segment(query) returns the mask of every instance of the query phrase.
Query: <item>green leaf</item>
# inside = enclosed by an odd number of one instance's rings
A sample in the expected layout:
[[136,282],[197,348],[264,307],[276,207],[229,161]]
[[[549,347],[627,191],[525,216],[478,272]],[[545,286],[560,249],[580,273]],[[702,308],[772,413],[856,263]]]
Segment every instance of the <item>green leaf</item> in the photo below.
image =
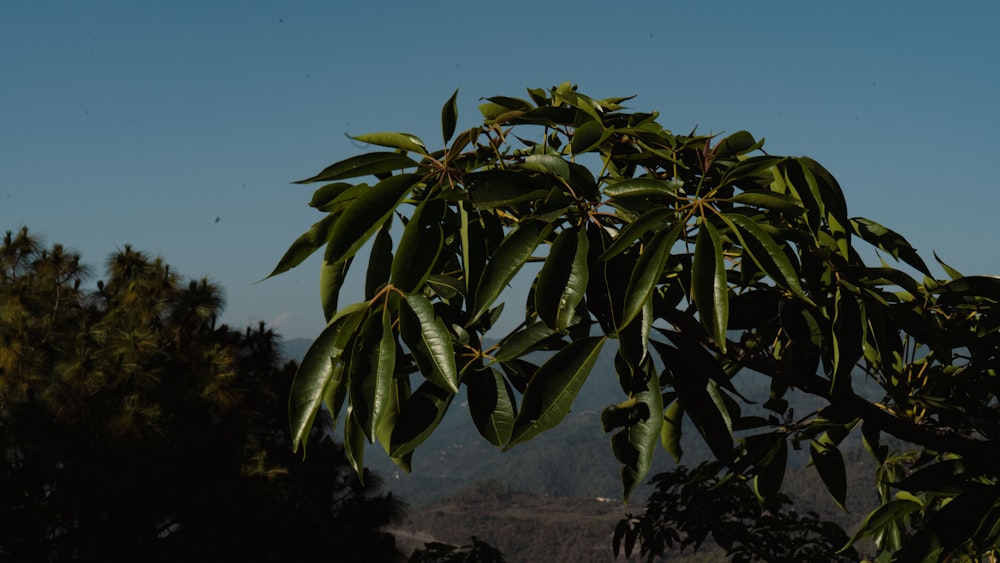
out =
[[418,176],[410,174],[392,176],[380,182],[356,198],[345,211],[333,227],[325,255],[326,262],[336,263],[354,255],[388,218],[407,194],[419,180]]
[[504,450],[531,439],[540,433],[557,425],[567,414],[577,394],[596,362],[605,337],[589,337],[572,342],[547,360],[538,370],[529,383],[523,397],[521,409],[515,420],[511,438]]
[[356,419],[369,442],[374,442],[375,432],[382,416],[386,413],[390,398],[390,391],[394,378],[396,344],[392,329],[392,318],[387,309],[383,308],[375,314],[370,314],[366,320],[349,359],[347,367],[350,384],[351,405]]
[[423,442],[434,430],[440,422],[452,401],[454,394],[441,388],[432,382],[425,380],[402,406],[391,436],[390,456],[395,458],[403,456],[411,452]]
[[779,286],[792,292],[798,297],[807,303],[813,303],[805,293],[800,283],[798,270],[778,243],[762,228],[752,219],[736,213],[727,213],[721,215],[724,221],[735,227],[734,231],[744,248],[758,267],[772,278]]
[[956,549],[977,536],[1000,501],[1000,486],[981,486],[971,488],[951,500],[932,516],[929,522],[912,537],[896,555],[899,561],[947,561]]
[[723,353],[726,349],[726,335],[728,319],[728,285],[723,254],[722,243],[718,233],[711,223],[703,220],[696,238],[692,269],[692,277],[691,284],[693,297],[701,322]]
[[353,259],[349,259],[335,263],[329,263],[324,260],[320,271],[320,291],[321,303],[324,313],[325,318],[328,323],[336,313],[338,308],[340,290],[345,282],[348,271]]
[[779,493],[786,469],[788,449],[786,439],[781,435],[775,435],[774,445],[767,456],[758,466],[758,472],[754,479],[754,490],[757,497],[763,501],[772,499]]
[[308,205],[320,210],[329,212],[330,210],[324,208],[335,201],[349,191],[357,187],[356,185],[348,183],[339,182],[322,186],[315,191]]
[[583,300],[589,277],[589,272],[587,260],[589,243],[584,229],[565,229],[556,238],[540,271],[535,292],[535,308],[539,318],[551,328],[562,331],[568,327],[573,319],[576,309]]
[[549,189],[535,180],[528,174],[511,170],[504,170],[497,169],[471,173],[464,175],[463,181],[468,191],[470,201],[475,209],[492,209],[514,205],[522,202],[543,199],[548,195]]
[[574,155],[584,153],[593,149],[611,137],[613,131],[605,128],[599,120],[590,120],[580,125],[574,130],[570,146],[571,151]]
[[[427,299],[418,293],[410,293],[401,304],[400,315],[400,330],[417,360],[423,359],[417,354],[425,354],[430,365],[423,365],[418,361],[424,376],[453,394],[457,393],[459,377],[451,336],[441,318],[437,316],[433,306]],[[419,328],[412,329],[414,319]]]
[[853,369],[863,355],[863,345],[866,339],[865,330],[860,304],[854,294],[846,290],[842,286],[838,286],[836,291],[835,302],[836,313],[833,328],[833,375],[831,383],[831,392],[836,395],[841,391],[849,391],[851,387],[851,378]]
[[619,330],[630,323],[649,302],[654,291],[660,281],[665,266],[674,246],[685,226],[683,222],[678,222],[670,229],[664,229],[655,234],[636,261],[625,294],[625,304],[622,318],[619,322]]
[[837,446],[825,434],[818,439],[810,441],[810,458],[824,484],[839,507],[846,512],[846,504],[847,484],[846,471],[842,455]]
[[427,150],[423,141],[414,135],[406,133],[392,132],[382,132],[348,137],[360,142],[419,153],[423,155],[427,155]]
[[534,322],[517,331],[510,334],[499,343],[499,349],[493,356],[496,362],[506,362],[525,355],[542,347],[554,335],[558,334],[556,330],[548,326],[543,322]]
[[375,238],[369,256],[369,262],[365,282],[365,300],[371,300],[384,285],[389,278],[390,268],[393,263],[393,243],[390,235],[391,217],[383,224]]
[[669,404],[664,412],[663,417],[663,424],[661,428],[661,443],[663,447],[673,458],[678,464],[682,457],[683,451],[681,446],[682,428],[684,409],[680,401],[675,400]]
[[796,215],[805,211],[800,201],[793,197],[783,194],[767,190],[741,192],[730,199],[735,202],[754,207],[782,211],[787,212],[791,212]]
[[[946,273],[952,280],[964,277],[961,273],[944,262],[935,252],[934,255],[935,259]],[[925,274],[929,276],[932,274]]]
[[456,89],[452,95],[443,106],[441,112],[441,120],[443,141],[446,145],[454,134],[456,127],[458,115],[457,102],[458,89]]
[[469,410],[475,424],[481,435],[495,446],[502,447],[510,438],[516,414],[513,391],[504,376],[491,367],[475,369],[463,379],[467,387]]
[[910,244],[902,235],[866,218],[857,217],[850,220],[850,224],[854,233],[867,242],[891,254],[895,259],[900,260],[928,276],[932,275],[929,269]]
[[437,199],[422,201],[404,229],[396,254],[396,258],[392,260],[390,281],[392,285],[404,293],[409,293],[419,288],[426,280],[435,266],[444,244],[444,234],[441,224],[445,209],[444,201]]
[[627,414],[627,422],[625,428],[612,436],[612,448],[615,456],[623,465],[621,472],[624,494],[626,502],[634,488],[642,482],[651,467],[652,459],[663,423],[663,406],[659,381],[651,362],[647,360],[644,364],[647,378],[645,390],[631,397],[633,404]]
[[674,180],[663,180],[642,177],[638,178],[631,178],[617,182],[608,186],[604,190],[604,195],[613,198],[633,198],[637,197],[650,198],[663,198],[674,199],[681,186],[681,182]]
[[[890,527],[905,529],[907,516],[916,511],[921,510],[922,506],[916,501],[905,499],[895,499],[877,508],[867,516],[857,531],[844,548],[853,545],[864,538],[880,534]],[[879,546],[894,552],[899,546]]]
[[334,367],[338,353],[334,348],[334,340],[344,324],[341,322],[328,325],[310,346],[296,372],[289,395],[289,420],[294,452],[301,445],[305,449],[313,423],[330,385],[337,385],[341,383],[334,378]]
[[635,220],[625,226],[615,237],[612,243],[598,256],[597,261],[606,261],[615,257],[624,251],[647,232],[663,225],[667,223],[668,219],[673,218],[676,212],[668,208],[655,207],[645,212]]
[[361,482],[364,483],[364,469],[365,435],[360,424],[355,415],[353,408],[349,405],[345,422],[345,431],[344,442],[345,452],[349,462]]
[[469,324],[474,323],[495,301],[542,241],[552,229],[551,224],[534,221],[520,225],[506,236],[484,267],[474,295],[473,304]]
[[570,169],[568,164],[565,160],[558,156],[552,155],[538,154],[525,157],[522,167],[526,169],[553,174],[564,179],[570,179]]
[[273,277],[289,270],[300,264],[327,242],[331,228],[336,222],[339,216],[334,214],[329,214],[321,220],[312,225],[310,229],[295,240],[279,261],[276,267],[265,279]]
[[294,183],[301,184],[336,180],[388,173],[400,169],[416,167],[418,163],[403,154],[395,152],[371,152],[346,159],[329,166],[315,176]]

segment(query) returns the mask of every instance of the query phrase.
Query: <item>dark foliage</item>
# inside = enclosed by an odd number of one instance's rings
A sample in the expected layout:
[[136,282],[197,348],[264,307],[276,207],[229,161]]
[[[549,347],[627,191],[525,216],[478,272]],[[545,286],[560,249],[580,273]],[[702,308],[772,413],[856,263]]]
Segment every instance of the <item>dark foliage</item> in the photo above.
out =
[[219,289],[205,280],[184,283],[165,263],[127,247],[111,256],[106,277],[91,292],[80,287],[87,274],[76,255],[57,245],[47,248],[25,230],[7,234],[0,246],[0,517],[0,560],[11,561],[317,561],[339,554],[348,560],[386,561],[398,557],[392,537],[380,529],[400,516],[401,506],[392,496],[378,495],[375,476],[367,475],[365,488],[351,470],[341,445],[314,434],[306,461],[291,452],[286,419],[286,398],[296,366],[282,360],[276,335],[264,326],[242,332],[215,323],[223,302]]
[[657,489],[649,496],[645,513],[621,520],[614,533],[614,554],[631,555],[636,544],[640,545],[640,553],[649,562],[678,546],[682,551],[688,547],[698,550],[709,537],[737,563],[756,561],[776,562],[821,561],[857,561],[859,556],[853,548],[837,553],[850,539],[838,525],[822,520],[814,513],[800,514],[790,507],[791,503],[784,495],[776,495],[769,509],[761,505],[753,491],[744,483],[730,476],[721,478],[717,475],[722,468],[718,463],[704,463],[691,471],[682,465],[671,472],[656,475],[653,479]]
[[472,536],[470,545],[457,546],[435,542],[426,543],[424,548],[414,552],[409,559],[409,563],[505,563],[506,559],[500,551],[487,543],[479,540],[476,536]]

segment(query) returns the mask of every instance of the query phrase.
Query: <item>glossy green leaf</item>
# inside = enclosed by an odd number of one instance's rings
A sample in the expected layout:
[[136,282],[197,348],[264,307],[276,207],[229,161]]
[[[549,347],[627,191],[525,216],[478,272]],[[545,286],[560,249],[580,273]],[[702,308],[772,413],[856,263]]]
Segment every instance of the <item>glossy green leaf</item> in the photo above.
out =
[[642,483],[650,468],[663,423],[663,406],[659,381],[651,362],[645,361],[647,381],[645,390],[630,397],[634,404],[629,410],[625,427],[612,436],[612,448],[615,456],[622,464],[621,475],[623,487],[623,497],[626,501],[636,486]]
[[445,414],[455,394],[441,388],[432,382],[426,381],[419,386],[402,406],[392,433],[390,453],[391,457],[401,457],[411,452],[423,442],[435,429]]
[[363,326],[359,337],[348,361],[347,367],[350,384],[351,405],[356,419],[369,442],[373,442],[380,418],[386,413],[390,398],[390,389],[393,384],[396,344],[392,329],[392,318],[386,308],[369,315]]
[[605,128],[599,120],[591,120],[585,122],[575,129],[570,146],[572,154],[580,154],[589,151],[593,149],[611,137],[613,131]]
[[418,361],[424,376],[452,393],[457,393],[459,377],[451,335],[442,320],[436,313],[432,304],[419,293],[410,293],[400,305],[400,330],[411,351],[418,360],[426,359],[429,363],[421,366],[424,362]]
[[518,444],[529,440],[542,432],[555,426],[566,416],[576,396],[597,360],[601,348],[605,340],[605,337],[589,337],[572,342],[547,360],[538,370],[525,390],[520,411],[515,420],[511,438],[504,449],[508,449]]
[[843,456],[837,446],[824,435],[819,439],[810,441],[810,459],[824,484],[838,506],[846,512],[847,479]]
[[493,209],[517,204],[522,202],[543,199],[548,195],[549,189],[523,172],[496,169],[470,173],[463,176],[463,181],[468,191],[469,199],[475,209]]
[[338,308],[340,291],[346,279],[347,273],[351,264],[354,259],[351,258],[337,263],[329,263],[324,260],[320,271],[320,291],[321,303],[325,318],[329,322],[337,312]]
[[329,238],[331,229],[336,223],[339,215],[329,214],[321,220],[312,225],[310,229],[295,240],[279,261],[276,267],[265,279],[281,274],[300,264],[321,247],[326,244]]
[[791,196],[767,190],[762,190],[758,191],[753,191],[743,192],[734,196],[731,200],[735,202],[754,207],[788,212],[792,212],[794,216],[804,211],[800,200]]
[[526,169],[553,174],[564,179],[569,179],[570,175],[570,169],[568,164],[565,160],[558,156],[552,155],[538,154],[525,157],[522,167]]
[[380,132],[378,133],[366,134],[355,136],[349,136],[350,138],[360,142],[419,153],[423,155],[427,155],[427,150],[423,141],[414,135],[406,133],[392,132]]
[[754,491],[758,498],[764,501],[774,498],[779,492],[783,481],[787,463],[788,449],[787,442],[783,435],[775,435],[774,445],[764,460],[757,466],[758,472],[754,479]]
[[645,212],[635,220],[628,224],[617,234],[612,243],[598,256],[597,261],[605,261],[615,257],[632,245],[637,240],[650,230],[657,230],[675,216],[676,212],[670,208],[655,207]]
[[309,204],[310,206],[323,211],[331,211],[324,208],[348,192],[357,187],[355,184],[339,182],[325,185],[315,191]]
[[365,435],[360,424],[355,415],[354,409],[349,405],[345,421],[344,440],[345,452],[349,462],[361,482],[364,483],[364,469]]
[[692,270],[691,286],[694,301],[698,311],[700,321],[722,351],[726,351],[726,334],[728,319],[728,285],[723,254],[722,242],[716,229],[707,221],[701,221],[696,239]]
[[637,197],[650,198],[675,198],[681,185],[675,181],[640,177],[623,180],[612,184],[604,189],[605,196],[613,198],[633,198]]
[[510,438],[516,414],[513,391],[503,375],[493,368],[474,369],[463,380],[467,387],[469,411],[476,426],[482,436],[495,446],[502,447]]
[[499,343],[499,349],[494,355],[494,359],[499,362],[506,362],[523,356],[538,349],[553,336],[558,334],[556,330],[548,326],[543,322],[534,322],[517,331],[512,333]]
[[551,224],[533,221],[527,223],[523,223],[507,235],[484,267],[474,295],[472,311],[470,317],[470,323],[475,322],[494,302],[504,290],[509,282],[525,263],[552,228]]
[[547,326],[560,331],[565,330],[570,324],[577,308],[584,298],[589,277],[587,260],[589,245],[585,230],[567,228],[557,236],[539,273],[535,293],[535,309],[539,317]]
[[678,222],[670,229],[665,229],[656,233],[645,247],[635,263],[625,294],[625,302],[622,318],[619,322],[619,330],[633,320],[645,306],[649,303],[654,290],[660,282],[665,266],[673,248],[683,230],[685,224]]
[[417,167],[417,162],[402,154],[395,152],[371,152],[346,159],[329,166],[315,176],[295,182],[299,184],[336,180],[388,173],[396,170]]
[[811,299],[806,295],[800,283],[798,268],[791,261],[780,245],[762,228],[753,220],[743,215],[732,213],[722,214],[723,219],[736,227],[736,233],[742,245],[756,265],[771,277],[777,285],[788,290],[807,303],[813,304]]
[[325,258],[327,262],[335,263],[353,256],[388,218],[419,180],[419,176],[407,174],[392,176],[380,182],[354,200],[333,227],[330,236],[330,242],[327,248]]
[[308,349],[294,377],[289,395],[289,407],[290,427],[293,444],[293,451],[297,451],[300,443],[305,450],[309,433],[329,386],[339,384],[334,377],[335,358],[339,354],[334,348],[334,340],[344,323],[336,323],[327,326]]
[[910,244],[902,235],[866,218],[857,217],[850,220],[850,224],[854,233],[867,242],[889,253],[896,259],[900,260],[928,276],[932,275],[929,269]]
[[892,526],[906,528],[906,520],[909,515],[922,508],[919,503],[908,499],[894,499],[876,509],[867,516],[847,545],[852,545],[865,538],[877,535]]
[[392,261],[390,281],[393,286],[405,293],[409,293],[419,288],[426,280],[434,268],[444,244],[444,234],[441,224],[445,209],[443,200],[424,200],[418,207],[404,229],[395,257]]
[[678,464],[681,460],[684,451],[681,446],[682,428],[684,413],[684,409],[680,401],[675,400],[669,404],[664,413],[660,439],[663,447]]
[[930,521],[911,538],[896,555],[899,561],[948,561],[955,550],[972,539],[983,528],[991,514],[994,514],[1000,499],[1000,487],[994,485],[971,488],[954,498],[930,517]]
[[[391,436],[396,424],[402,406],[411,396],[410,379],[407,375],[400,377],[393,377],[392,382],[388,389],[388,398],[385,404],[384,412],[379,416],[375,434],[377,440],[383,447],[386,454],[391,453]],[[408,460],[403,458],[394,458],[394,463],[408,471]]]
[[443,142],[447,143],[453,136],[456,128],[458,115],[457,102],[458,89],[456,89],[449,99],[444,104],[441,111],[441,121]]
[[365,299],[370,301],[389,279],[390,267],[393,263],[393,244],[390,232],[391,223],[391,219],[385,222],[379,230],[373,242],[369,257],[369,261],[365,281]]

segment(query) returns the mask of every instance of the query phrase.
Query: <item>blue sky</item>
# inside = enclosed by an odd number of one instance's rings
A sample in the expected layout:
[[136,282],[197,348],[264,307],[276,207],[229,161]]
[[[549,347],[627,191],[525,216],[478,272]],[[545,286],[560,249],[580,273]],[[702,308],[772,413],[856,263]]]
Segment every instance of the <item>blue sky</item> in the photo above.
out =
[[86,261],[96,265],[125,243],[161,256],[188,277],[206,276],[225,287],[228,305],[224,321],[237,326],[268,320],[288,337],[314,337],[322,327],[316,261],[258,285],[293,239],[320,217],[306,205],[313,188],[289,184],[360,151],[344,134],[402,130],[436,140],[440,105],[459,87],[460,127],[473,125],[480,96],[523,95],[525,87],[548,87],[570,80],[594,98],[638,94],[631,108],[662,111],[661,123],[678,132],[720,133],[745,129],[766,140],[769,153],[813,156],[835,174],[844,189],[851,215],[870,217],[905,234],[927,259],[933,249],[964,273],[1000,273],[1000,250],[996,244],[998,189],[993,178],[1000,126],[1000,51],[995,42],[1000,4],[989,2],[620,2],[504,2],[218,2],[13,2],[3,5],[0,29],[0,231],[27,226],[50,242],[61,242],[83,253]]

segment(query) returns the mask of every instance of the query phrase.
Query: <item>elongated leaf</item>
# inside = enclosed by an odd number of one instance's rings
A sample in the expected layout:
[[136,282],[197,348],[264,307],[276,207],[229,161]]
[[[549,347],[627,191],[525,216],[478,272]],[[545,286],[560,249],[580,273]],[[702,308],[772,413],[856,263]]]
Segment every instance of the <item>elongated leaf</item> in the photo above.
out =
[[345,452],[349,462],[361,482],[364,483],[364,467],[365,435],[354,413],[353,408],[349,406],[345,422],[344,439]]
[[521,166],[526,169],[553,174],[564,179],[570,179],[570,171],[568,163],[559,156],[539,154],[540,155],[528,155]]
[[625,296],[625,304],[623,312],[623,317],[619,322],[619,330],[633,320],[645,306],[649,303],[654,290],[659,283],[668,258],[685,225],[678,221],[671,230],[665,229],[655,234],[636,262],[629,281]]
[[758,466],[758,472],[754,479],[754,491],[760,500],[767,501],[774,498],[778,493],[782,484],[786,468],[788,451],[787,442],[783,435],[775,435],[774,445],[767,456]]
[[329,322],[337,312],[338,308],[340,290],[345,282],[348,271],[353,259],[349,259],[335,263],[329,263],[324,260],[320,271],[320,291],[321,303],[324,313],[325,319]]
[[336,163],[326,168],[315,176],[295,182],[299,184],[352,178],[386,173],[401,169],[417,166],[417,162],[402,154],[395,152],[373,152],[352,157]]
[[589,271],[587,261],[589,243],[584,229],[565,229],[556,238],[540,271],[535,291],[535,308],[539,318],[551,328],[562,331],[570,325],[576,309],[583,300],[589,277]]
[[625,226],[614,239],[611,245],[598,256],[597,260],[604,261],[613,258],[625,250],[649,230],[656,230],[674,216],[676,212],[668,208],[654,207],[644,213],[634,221]]
[[800,157],[796,160],[801,164],[807,180],[815,184],[814,191],[820,195],[825,212],[825,216],[829,229],[837,244],[838,251],[843,258],[850,259],[850,237],[852,230],[851,222],[848,217],[845,197],[839,184],[833,176],[824,167],[814,160],[808,157]]
[[516,414],[513,391],[503,375],[492,368],[475,369],[464,378],[468,393],[469,411],[480,434],[495,446],[502,447],[510,438]]
[[297,451],[299,444],[305,449],[311,428],[329,386],[339,384],[339,381],[334,381],[334,365],[338,354],[334,347],[334,341],[344,323],[336,323],[327,326],[308,349],[294,377],[289,395],[289,416],[290,428],[293,444],[293,451]]
[[[705,350],[696,344],[675,348],[651,338],[650,342],[658,352],[662,362],[671,376],[671,382],[684,412],[695,424],[697,430],[718,460],[727,463],[732,459],[733,441],[731,423],[727,423],[728,413],[724,416],[708,390],[710,379],[704,356]],[[678,336],[683,343],[687,337]]]
[[504,448],[505,450],[534,437],[540,433],[557,425],[567,414],[577,394],[596,362],[605,337],[588,337],[571,343],[547,360],[539,369],[529,383],[523,397],[521,409],[515,420],[511,438]]
[[811,441],[810,458],[824,484],[839,507],[846,512],[846,502],[847,486],[846,471],[842,454],[836,445],[824,435],[819,439]]
[[494,359],[499,362],[506,362],[523,356],[542,347],[557,331],[542,322],[535,322],[513,333],[500,342],[499,351],[494,354]]
[[975,537],[989,520],[986,519],[993,514],[1000,499],[1000,486],[984,486],[971,488],[954,498],[931,517],[929,522],[916,533],[896,555],[899,561],[947,561],[956,549]]
[[514,205],[521,202],[542,199],[548,195],[549,191],[548,187],[522,172],[496,169],[470,173],[463,176],[463,181],[468,191],[470,201],[475,209],[491,209]]
[[506,236],[482,271],[481,277],[475,292],[470,323],[474,323],[496,300],[510,281],[532,254],[551,229],[551,224],[533,221],[521,225]]
[[386,221],[402,200],[419,180],[417,175],[407,175],[392,176],[382,181],[355,199],[333,227],[325,257],[327,262],[335,263],[353,256],[380,226]]
[[615,456],[623,466],[621,470],[624,498],[626,502],[634,488],[642,482],[650,469],[653,456],[663,423],[663,406],[658,377],[649,360],[645,361],[647,380],[647,386],[645,390],[634,395],[635,406],[630,411],[626,427],[612,437],[612,448]]
[[833,332],[833,377],[831,383],[831,392],[835,394],[851,389],[852,370],[863,355],[863,345],[866,339],[865,328],[859,303],[856,297],[842,286],[838,286],[835,298],[836,315],[834,321]]
[[[850,546],[867,537],[875,536],[883,532],[888,528],[894,526],[900,528],[906,528],[906,517],[910,514],[923,508],[919,503],[908,499],[894,499],[879,507],[869,514],[845,547]],[[890,550],[894,550],[892,546],[879,546]]]
[[[442,381],[434,381],[439,384],[444,383],[442,388],[457,394],[459,376],[455,360],[455,354],[450,334],[441,319],[437,316],[433,306],[426,298],[417,293],[412,293],[404,300],[406,312],[411,313],[419,324],[420,345],[424,348],[420,352],[425,352],[433,365],[431,373],[424,373],[425,377],[432,379],[434,374],[440,374]],[[400,323],[404,322],[404,307],[401,307]]]
[[351,405],[356,419],[369,442],[374,442],[375,433],[380,418],[385,414],[390,397],[390,387],[393,383],[396,345],[391,326],[392,319],[386,308],[369,315],[348,361],[348,376],[350,380]]
[[324,211],[329,211],[325,207],[335,201],[341,196],[347,192],[359,186],[348,183],[339,182],[325,185],[315,191],[309,204],[310,206]]
[[330,231],[337,221],[339,215],[329,214],[321,220],[312,225],[310,229],[295,240],[279,261],[276,267],[265,279],[273,277],[287,271],[300,264],[321,247],[326,244],[330,235]]
[[651,198],[674,198],[681,186],[680,181],[668,180],[662,180],[651,178],[643,178],[639,177],[623,180],[610,185],[604,189],[604,193],[607,197],[618,198],[632,198],[636,197]]
[[406,133],[390,132],[381,132],[379,133],[366,134],[349,137],[360,142],[419,153],[423,155],[427,155],[427,150],[425,144],[417,136]]
[[721,351],[726,352],[726,334],[728,319],[728,286],[721,240],[717,231],[708,221],[702,221],[696,238],[691,283],[693,298],[699,314],[699,319],[708,332],[715,340]]
[[684,412],[683,405],[677,400],[673,400],[669,405],[664,412],[661,430],[661,443],[663,447],[678,464],[681,460],[683,452],[681,445],[682,427]]
[[759,191],[749,191],[738,194],[733,197],[732,201],[755,207],[782,211],[787,212],[792,212],[794,216],[805,211],[800,201],[796,198],[783,194],[767,190],[761,190]]
[[[376,431],[376,439],[383,447],[387,455],[391,453],[391,436],[397,422],[402,405],[409,399],[411,393],[409,377],[402,377],[393,377],[392,383],[389,387],[389,396],[384,411],[378,420]],[[409,472],[408,459],[402,458],[396,458],[392,461]]]
[[850,224],[854,233],[867,242],[891,254],[895,259],[900,260],[928,276],[932,275],[929,269],[910,244],[902,235],[866,218],[857,217],[850,220]]
[[404,229],[395,257],[392,261],[390,283],[404,293],[409,293],[419,288],[429,276],[437,261],[444,243],[444,235],[441,223],[445,207],[443,200],[425,200],[418,207]]
[[457,102],[458,89],[456,89],[449,99],[444,104],[441,111],[441,121],[443,142],[447,144],[454,134],[456,127],[458,115]]
[[580,154],[589,151],[593,149],[611,137],[613,130],[606,129],[599,120],[589,120],[577,127],[574,131],[570,146],[572,154]]
[[429,381],[424,381],[402,406],[392,433],[390,455],[395,458],[404,456],[412,451],[417,447],[430,435],[440,422],[452,401],[454,394]]
[[373,242],[369,257],[369,262],[365,282],[365,299],[370,301],[389,279],[390,273],[390,268],[393,263],[393,245],[390,233],[391,221],[391,216],[390,220],[386,221],[379,230]]
[[813,304],[811,299],[806,295],[801,285],[798,270],[781,247],[767,232],[751,219],[742,215],[734,213],[722,214],[723,219],[735,227],[735,233],[738,237],[741,244],[760,269],[766,273],[781,287],[788,290],[807,303]]

